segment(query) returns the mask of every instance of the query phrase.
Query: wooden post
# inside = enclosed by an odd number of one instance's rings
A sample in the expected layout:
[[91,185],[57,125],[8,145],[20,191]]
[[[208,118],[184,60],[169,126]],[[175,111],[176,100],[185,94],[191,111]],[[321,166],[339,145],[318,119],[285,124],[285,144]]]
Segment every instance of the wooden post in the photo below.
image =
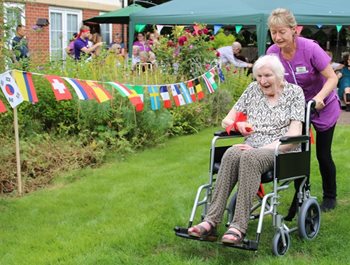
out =
[[15,138],[16,152],[16,156],[17,174],[17,180],[18,192],[19,196],[22,196],[23,191],[22,190],[22,186],[21,169],[20,150],[19,137],[18,122],[17,107],[15,107],[14,110],[14,124]]

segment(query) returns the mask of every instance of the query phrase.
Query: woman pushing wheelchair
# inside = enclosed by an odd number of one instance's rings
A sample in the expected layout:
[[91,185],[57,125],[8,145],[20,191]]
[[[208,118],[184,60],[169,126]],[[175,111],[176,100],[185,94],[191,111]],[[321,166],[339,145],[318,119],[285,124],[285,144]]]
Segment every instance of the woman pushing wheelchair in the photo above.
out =
[[[274,159],[274,149],[281,137],[302,135],[302,122],[304,122],[305,102],[303,91],[299,86],[284,81],[284,68],[277,56],[271,55],[266,55],[259,58],[253,66],[253,75],[256,80],[249,85],[222,122],[222,126],[227,130],[231,129],[240,133],[245,137],[245,143],[234,145],[227,150],[222,159],[211,202],[203,222],[188,229],[188,235],[206,240],[215,241],[218,237],[216,229],[222,219],[229,195],[238,182],[238,195],[234,217],[227,232],[223,236],[221,240],[224,244],[241,244],[247,231],[251,205],[260,185],[261,175],[273,167]],[[280,150],[284,152],[299,150],[299,145],[281,145]]]

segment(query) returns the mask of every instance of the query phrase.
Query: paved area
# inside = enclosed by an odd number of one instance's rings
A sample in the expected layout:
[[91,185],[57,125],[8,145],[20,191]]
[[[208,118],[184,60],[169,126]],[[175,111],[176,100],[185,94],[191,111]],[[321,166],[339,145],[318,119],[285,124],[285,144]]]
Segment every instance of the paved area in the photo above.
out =
[[342,109],[340,117],[337,124],[345,124],[350,125],[350,112],[345,112],[347,111],[343,110]]

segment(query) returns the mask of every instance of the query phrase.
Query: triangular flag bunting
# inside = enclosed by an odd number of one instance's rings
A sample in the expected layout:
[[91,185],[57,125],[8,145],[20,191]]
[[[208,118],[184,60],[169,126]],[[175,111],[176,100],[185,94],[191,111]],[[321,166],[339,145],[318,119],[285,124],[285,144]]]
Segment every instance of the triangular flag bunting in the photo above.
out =
[[341,30],[342,28],[342,25],[336,25],[337,30],[338,34]]
[[187,82],[187,86],[192,100],[194,103],[197,99],[196,94],[194,87],[193,81],[191,80]]
[[188,89],[184,83],[180,83],[180,87],[182,94],[184,97],[185,101],[187,104],[192,103],[192,99],[191,97]]
[[112,97],[110,93],[101,85],[96,82],[90,81],[86,81],[86,84],[90,86],[92,88],[92,92],[93,92],[95,97],[99,103],[101,103],[112,99]]
[[162,25],[156,25],[157,30],[158,34],[160,34],[162,29],[163,29],[164,26]]
[[71,78],[64,78],[73,88],[75,91],[77,95],[80,100],[88,100],[95,99],[95,97],[91,87],[86,84],[83,80],[79,80]]
[[194,78],[195,88],[197,95],[198,100],[200,100],[204,98],[204,93],[202,89],[202,87],[200,83],[199,78],[196,78],[195,80]]
[[64,83],[63,79],[59,78],[61,77],[50,75],[45,75],[44,77],[51,83],[52,89],[54,93],[55,97],[57,101],[64,100],[68,100],[72,99],[72,96],[70,92]]
[[138,33],[143,32],[146,26],[145,24],[138,24],[136,25],[135,26],[135,31]]
[[17,70],[13,70],[12,74],[17,84],[18,88],[19,88],[24,101],[28,101],[34,104],[38,102],[38,100],[37,96],[32,79],[32,74],[28,72],[22,72]]
[[224,74],[223,74],[222,70],[218,64],[217,69],[219,78],[221,82],[224,82],[225,80]]
[[222,28],[223,25],[214,25],[214,35],[216,35],[218,31]]
[[164,108],[171,108],[171,104],[170,95],[168,89],[166,85],[162,85],[161,87],[160,85],[160,95],[163,101]]
[[242,28],[242,25],[236,25],[235,28],[237,35],[239,33]]
[[3,102],[0,100],[0,113],[3,113],[7,111],[5,106]]
[[130,89],[126,86],[120,83],[116,82],[107,82],[107,84],[109,84],[117,90],[122,96],[123,97],[128,97],[131,103],[135,106],[136,110],[137,111],[141,111],[143,108],[143,102],[140,97],[135,91]]
[[134,85],[126,85],[129,89],[136,92],[136,93],[140,98],[143,103],[144,101],[144,90],[143,86],[138,85],[132,86]]
[[160,104],[159,91],[158,87],[154,86],[148,86],[148,90],[150,98],[151,104],[151,108],[152,110],[156,110],[160,109]]
[[183,96],[180,91],[177,85],[175,84],[171,84],[171,89],[172,93],[175,103],[176,106],[181,106],[186,104],[185,100],[184,100]]
[[217,84],[216,84],[213,76],[211,72],[207,72],[202,76],[208,89],[209,93],[214,93],[217,88]]
[[14,108],[23,102],[23,98],[17,85],[15,81],[9,72],[6,72],[0,75],[0,85],[3,92],[7,100],[11,106],[13,108]]
[[296,32],[299,37],[303,29],[303,26],[297,26],[296,28]]

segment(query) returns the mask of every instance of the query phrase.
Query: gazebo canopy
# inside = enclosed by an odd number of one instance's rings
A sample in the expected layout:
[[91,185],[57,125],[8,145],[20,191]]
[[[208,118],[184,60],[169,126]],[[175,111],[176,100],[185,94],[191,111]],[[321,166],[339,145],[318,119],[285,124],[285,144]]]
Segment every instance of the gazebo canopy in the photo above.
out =
[[146,9],[140,5],[136,4],[132,4],[132,5],[103,14],[99,16],[93,17],[84,21],[85,22],[93,22],[102,24],[104,23],[129,24],[130,14]]
[[265,53],[267,37],[267,19],[272,10],[279,7],[287,8],[293,12],[299,25],[350,25],[350,1],[348,0],[282,0],[271,0],[267,1],[255,0],[219,0],[213,1],[191,0],[172,0],[172,1],[131,14],[130,19],[129,35],[133,36],[134,25],[139,24],[170,24],[179,25],[199,23],[209,24],[236,25],[252,25],[256,26],[257,33],[258,51],[259,55]]

